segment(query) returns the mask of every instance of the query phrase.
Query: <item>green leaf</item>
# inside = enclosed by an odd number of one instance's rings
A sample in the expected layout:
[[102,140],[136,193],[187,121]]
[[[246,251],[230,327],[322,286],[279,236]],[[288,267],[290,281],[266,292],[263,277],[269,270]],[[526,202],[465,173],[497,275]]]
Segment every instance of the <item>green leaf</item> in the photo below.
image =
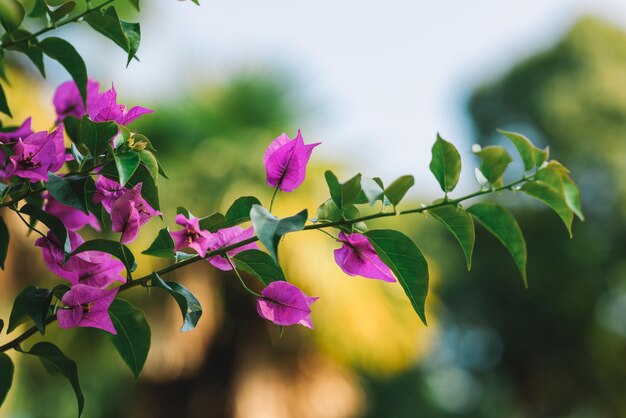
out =
[[141,162],[146,168],[149,172],[152,178],[156,181],[158,180],[159,170],[159,165],[157,159],[152,152],[145,150],[138,153],[140,158]]
[[211,232],[215,232],[223,226],[226,218],[220,213],[216,212],[206,217],[200,219],[199,222],[200,229],[207,230]]
[[58,176],[52,173],[48,173],[48,181],[44,183],[47,190],[56,200],[63,204],[77,209],[87,214],[88,213],[85,201],[85,183],[89,177],[83,176],[75,176],[67,175],[63,177]]
[[60,6],[50,13],[51,20],[54,22],[57,22],[63,18],[68,15],[75,9],[76,5],[76,1],[68,1]]
[[441,222],[448,231],[452,233],[459,243],[464,253],[466,260],[467,270],[471,269],[472,256],[475,240],[475,230],[472,218],[461,206],[446,205],[431,209],[428,212],[436,219]]
[[284,281],[286,280],[282,269],[270,255],[262,251],[256,250],[246,250],[236,255],[233,259],[237,268],[255,276],[259,278],[263,283],[266,286],[275,281]]
[[385,189],[384,194],[388,199],[389,201],[394,207],[398,205],[404,197],[409,189],[414,185],[414,177],[411,175],[406,175],[401,177],[396,180],[390,185]]
[[403,288],[411,303],[414,309],[424,324],[427,325],[425,313],[425,302],[428,294],[429,278],[428,264],[420,250],[409,237],[398,231],[396,230],[371,230],[365,234],[371,243],[380,259],[391,269]]
[[25,15],[24,7],[16,0],[2,0],[2,3],[0,3],[0,23],[5,29],[9,33],[13,32],[20,27]]
[[483,148],[474,154],[480,157],[480,171],[489,182],[494,185],[499,185],[502,181],[502,177],[508,165],[512,162],[512,158],[508,154],[505,149],[499,146],[489,146]]
[[115,155],[114,159],[119,177],[119,182],[121,186],[125,186],[128,181],[133,175],[139,166],[140,164],[140,158],[138,154],[132,151],[121,154]]
[[332,199],[329,199],[323,203],[317,210],[317,221],[333,222],[338,221],[342,219],[342,211],[338,208],[336,204]]
[[150,348],[151,338],[151,331],[147,321],[143,312],[135,307],[129,302],[122,299],[116,298],[110,306],[109,311],[113,324],[117,332],[117,335],[106,333],[124,361],[131,370],[137,379],[145,363]]
[[31,17],[42,17],[49,13],[50,10],[44,0],[35,0],[33,7],[31,11],[28,16]]
[[308,213],[306,209],[293,216],[281,219],[274,216],[260,205],[253,205],[251,210],[250,215],[255,233],[261,242],[267,249],[276,262],[278,262],[278,253],[277,255],[278,244],[282,236],[290,232],[302,230],[304,227],[307,219]]
[[568,207],[572,210],[581,221],[585,221],[584,215],[582,210],[580,190],[576,184],[569,175],[562,176],[563,184],[563,190]]
[[129,49],[128,47],[128,51],[127,68],[133,58],[136,58],[136,54],[140,45],[141,37],[140,24],[131,22],[121,21],[122,29],[128,41]]
[[349,180],[342,184],[340,184],[336,176],[330,171],[325,171],[325,178],[328,185],[331,197],[339,209],[343,209],[344,207],[352,204],[359,200],[361,193],[362,195],[361,184],[361,174],[358,174]]
[[229,208],[226,213],[225,221],[223,226],[224,228],[234,226],[250,220],[250,210],[254,204],[261,205],[261,203],[256,197],[250,196],[244,196],[237,199]]
[[157,236],[149,248],[143,251],[142,254],[158,257],[167,258],[174,258],[175,254],[174,247],[175,247],[174,242],[171,236],[168,228],[163,228],[158,232]]
[[527,287],[526,265],[527,261],[527,253],[525,241],[521,231],[513,215],[508,211],[502,207],[492,203],[478,203],[466,209],[478,222],[501,242],[513,257],[514,261],[522,276],[525,286]]
[[4,353],[0,353],[0,408],[3,403],[12,385],[13,378],[14,372],[14,366],[12,361],[9,356]]
[[71,250],[71,246],[68,232],[64,224],[56,217],[29,203],[27,203],[21,207],[20,212],[28,215],[33,219],[39,221],[49,228],[60,242],[65,254],[70,254]]
[[4,113],[10,117],[12,117],[12,116],[6,97],[2,84],[0,84],[0,112]]
[[96,11],[92,12],[85,16],[85,21],[95,30],[111,40],[126,52],[129,53],[129,42],[124,32],[117,12],[113,5],[105,10]]
[[83,60],[74,47],[66,41],[57,37],[50,37],[43,40],[38,44],[38,48],[43,51],[44,54],[57,61],[66,69],[73,79],[78,87],[80,93],[84,103],[86,103],[87,91],[87,72],[85,64]]
[[70,256],[72,256],[87,251],[99,251],[107,253],[114,256],[124,263],[127,272],[133,272],[137,266],[134,255],[127,246],[117,241],[102,239],[93,239],[95,240],[86,241],[73,251]]
[[548,149],[542,150],[534,146],[528,138],[518,133],[501,130],[497,131],[506,136],[516,147],[522,159],[526,171],[533,169],[533,168],[541,166],[548,157]]
[[90,152],[93,157],[98,157],[108,148],[110,140],[117,134],[118,128],[115,122],[92,122],[86,114],[83,118],[80,124],[80,138]]
[[78,416],[81,417],[84,406],[84,397],[79,383],[76,363],[64,355],[62,351],[54,344],[47,342],[39,342],[33,346],[29,352],[22,352],[25,354],[38,356],[47,372],[52,375],[60,375],[68,379],[76,395],[78,406]]
[[5,263],[8,252],[8,249],[10,240],[10,236],[9,231],[2,217],[0,215],[0,267],[3,271],[5,268]]
[[536,173],[536,179],[546,183],[561,193],[565,201],[568,206],[580,220],[584,220],[581,204],[581,198],[579,189],[569,175],[569,170],[557,161],[552,160]]
[[28,318],[32,319],[39,332],[43,335],[45,334],[45,327],[53,294],[47,289],[40,289],[32,284],[21,291],[15,299],[10,316],[7,333],[11,332],[18,326],[28,320]]
[[129,0],[132,6],[139,12],[140,10],[140,0]]
[[181,332],[186,332],[195,328],[202,314],[202,308],[200,303],[194,295],[187,289],[178,283],[170,281],[166,282],[155,272],[151,277],[151,286],[154,287],[160,288],[168,292],[175,300],[179,306],[183,317],[183,324],[181,328]]
[[63,121],[65,131],[72,143],[77,145],[81,143],[80,135],[81,125],[81,120],[71,116],[67,116]]
[[[37,68],[43,77],[46,78],[43,57],[43,52],[36,47],[38,43],[36,39],[32,39],[28,42],[20,42],[6,47],[6,49],[17,51],[26,55]],[[32,37],[32,33],[22,29],[17,29],[11,34],[5,33],[2,37],[2,42],[5,43],[10,42],[14,39],[29,39]]]
[[571,239],[572,233],[571,229],[574,216],[573,212],[569,207],[562,192],[561,192],[547,183],[536,180],[538,181],[528,182],[523,185],[520,190],[530,196],[541,201],[555,211],[564,224]]
[[[140,164],[133,175],[128,181],[126,187],[131,188],[140,183],[142,183],[141,194],[144,199],[149,203],[151,207],[157,210],[160,210],[160,205],[159,200],[158,189],[155,181],[152,177],[149,171],[145,166]],[[116,165],[113,163],[109,163],[103,167],[100,173],[105,176],[119,182],[120,180]]]
[[457,184],[459,179],[462,165],[460,154],[453,144],[445,140],[437,133],[437,138],[435,143],[432,148],[432,158],[429,168],[437,180],[442,190],[446,193],[453,191]]

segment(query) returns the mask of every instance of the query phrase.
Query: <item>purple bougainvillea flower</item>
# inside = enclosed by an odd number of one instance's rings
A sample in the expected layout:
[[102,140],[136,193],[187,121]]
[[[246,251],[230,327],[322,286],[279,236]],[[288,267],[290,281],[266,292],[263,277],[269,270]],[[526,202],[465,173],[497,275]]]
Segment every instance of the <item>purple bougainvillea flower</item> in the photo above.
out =
[[44,181],[48,181],[48,172],[55,172],[59,170],[65,162],[65,151],[63,139],[63,126],[61,123],[56,130],[49,134],[45,131],[38,132],[28,136],[23,140],[20,138],[13,148],[14,155],[9,157],[9,161],[5,169],[5,176],[11,176],[15,175],[30,180],[31,182]]
[[[47,237],[39,238],[34,244],[41,248],[45,265],[54,274],[69,281],[73,284],[79,284],[79,283],[102,288],[107,287],[116,281],[123,282],[127,281],[120,275],[124,267],[123,263],[106,253],[95,251],[90,251],[71,256],[66,262],[64,256],[62,248],[57,238],[52,232],[48,232]],[[84,242],[81,236],[73,231],[69,231],[71,249],[74,250]]]
[[101,329],[116,335],[117,333],[108,312],[109,308],[117,293],[118,289],[99,289],[87,285],[79,284],[74,286],[66,293],[62,296],[62,301],[67,307],[58,310],[57,315],[59,326],[63,329],[67,329],[75,327],[89,327]]
[[31,118],[29,117],[23,122],[21,126],[15,129],[4,132],[0,132],[0,143],[7,143],[14,142],[21,138],[26,138],[34,133],[31,128]]
[[[53,98],[53,102],[57,116],[57,121],[61,121],[67,117],[72,116],[78,119],[82,118],[87,112],[76,83],[72,79],[60,85],[56,90]],[[98,97],[99,91],[99,84],[90,78],[87,85],[87,108],[89,108],[94,104]]]
[[305,145],[299,129],[296,138],[291,139],[284,133],[279,136],[270,144],[265,153],[263,161],[266,169],[266,183],[272,187],[278,187],[281,191],[290,192],[296,189],[304,180],[306,173],[306,166],[310,158],[312,151],[319,143]]
[[342,232],[340,232],[338,241],[344,244],[342,247],[334,251],[334,257],[336,262],[345,273],[351,276],[359,276],[391,282],[395,282],[396,280],[388,266],[381,261],[368,239],[364,236],[358,233],[354,233],[347,235]]
[[201,257],[205,257],[208,247],[209,249],[211,233],[208,231],[200,229],[198,218],[187,219],[184,215],[178,214],[175,219],[177,224],[183,226],[183,230],[172,232],[169,233],[174,241],[175,246],[174,250],[177,251],[186,247],[194,249]]
[[162,213],[152,208],[148,203],[141,195],[142,183],[138,183],[136,186],[128,190],[113,203],[110,213],[112,222],[112,231],[122,233],[121,242],[125,244],[134,241],[138,235],[140,227],[149,221],[152,217],[160,215]]
[[284,281],[276,281],[269,284],[261,293],[261,298],[257,299],[257,311],[260,316],[278,325],[292,325],[299,324],[312,329],[313,325],[310,316],[311,312],[310,305],[320,298],[314,297],[310,297],[305,294],[296,286]]
[[93,203],[101,203],[106,211],[110,213],[112,207],[116,200],[122,196],[128,189],[122,186],[117,182],[100,175],[95,184],[96,190],[93,197]]
[[[214,251],[220,248],[232,245],[238,243],[254,236],[254,231],[252,227],[245,229],[238,226],[225,228],[218,231],[211,235],[209,246],[210,251]],[[232,270],[232,268],[226,258],[222,256],[214,256],[207,259],[213,266],[225,271]],[[258,249],[258,245],[255,243],[250,243],[227,252],[229,257],[233,257],[240,252],[251,249]]]
[[86,225],[88,225],[98,232],[101,230],[97,217],[91,213],[87,214],[75,208],[63,204],[52,197],[49,193],[45,193],[44,196],[46,203],[44,207],[44,210],[60,219],[69,230],[76,231],[82,228]]
[[117,94],[113,85],[111,89],[99,95],[93,106],[89,106],[88,110],[90,118],[94,121],[99,122],[114,121],[121,125],[127,125],[143,115],[154,112],[152,110],[138,106],[136,106],[128,110],[125,105],[117,103]]

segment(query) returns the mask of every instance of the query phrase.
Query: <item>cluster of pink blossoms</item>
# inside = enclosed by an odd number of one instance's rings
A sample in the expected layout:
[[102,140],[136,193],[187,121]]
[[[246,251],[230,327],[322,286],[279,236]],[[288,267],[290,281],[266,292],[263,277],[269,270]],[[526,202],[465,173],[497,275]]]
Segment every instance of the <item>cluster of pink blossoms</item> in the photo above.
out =
[[[30,182],[47,181],[49,174],[58,172],[73,157],[64,147],[63,122],[67,117],[81,118],[86,115],[94,122],[113,121],[123,126],[152,111],[142,107],[128,108],[118,103],[114,87],[101,93],[97,82],[89,79],[86,106],[74,81],[67,81],[56,90],[53,101],[57,115],[57,127],[51,132],[32,132],[30,118],[16,129],[0,133],[0,179],[7,182],[16,176]],[[107,253],[96,251],[85,251],[67,256],[63,244],[52,230],[38,240],[35,245],[41,248],[45,264],[52,273],[68,281],[72,287],[61,297],[64,305],[57,314],[60,327],[65,329],[75,327],[94,327],[116,334],[108,311],[119,289],[112,285],[127,282],[122,275],[125,265]],[[110,216],[112,231],[121,234],[119,240],[123,244],[131,243],[137,238],[140,228],[152,218],[161,214],[142,197],[142,182],[129,188],[101,174],[95,182],[93,203],[101,206]],[[188,247],[217,268],[225,271],[233,269],[230,258],[245,250],[259,249],[255,242],[238,246],[225,254],[206,257],[207,253],[235,245],[254,237],[254,228],[230,227],[213,232],[201,229],[199,219],[178,214],[175,220],[183,229],[171,233],[175,252]],[[268,185],[284,192],[294,191],[305,179],[307,165],[313,150],[319,143],[306,145],[300,131],[293,140],[283,133],[268,146],[263,159]],[[318,299],[308,296],[297,287],[284,281],[274,281],[263,289],[257,301],[257,310],[260,316],[279,325],[301,325],[312,328],[310,305]],[[337,240],[343,245],[335,251],[335,261],[346,274],[353,276],[359,276],[391,282],[396,281],[389,268],[380,260],[368,239],[362,234],[341,232]],[[97,216],[63,204],[45,191],[43,209],[60,220],[68,230],[71,251],[75,251],[84,241],[78,231],[87,226],[97,231],[102,229]]]

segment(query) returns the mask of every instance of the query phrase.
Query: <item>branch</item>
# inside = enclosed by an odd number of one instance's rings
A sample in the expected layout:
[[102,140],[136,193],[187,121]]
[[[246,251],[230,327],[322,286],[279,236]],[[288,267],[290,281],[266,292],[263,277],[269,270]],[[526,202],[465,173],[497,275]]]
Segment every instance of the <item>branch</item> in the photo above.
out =
[[[455,206],[464,201],[479,196],[506,190],[512,190],[515,186],[528,181],[532,181],[533,177],[523,177],[523,178],[508,184],[500,187],[487,189],[472,193],[456,199],[446,200],[430,205],[398,212],[380,213],[365,216],[353,219],[322,223],[305,226],[302,230],[316,230],[330,227],[351,225],[358,222],[387,217],[419,213],[445,206]],[[207,253],[205,258],[209,258],[215,256],[225,255],[232,250],[257,241],[260,239],[255,236],[239,242]],[[0,347],[0,353],[18,347],[20,343],[24,341],[37,332],[37,328],[33,326],[19,336]],[[204,259],[197,255],[183,261],[171,265],[156,272],[160,277],[178,269]],[[154,273],[150,274],[126,283],[119,287],[118,294],[139,285],[146,285],[152,278]],[[50,324],[56,320],[56,316],[51,316],[45,323]]]

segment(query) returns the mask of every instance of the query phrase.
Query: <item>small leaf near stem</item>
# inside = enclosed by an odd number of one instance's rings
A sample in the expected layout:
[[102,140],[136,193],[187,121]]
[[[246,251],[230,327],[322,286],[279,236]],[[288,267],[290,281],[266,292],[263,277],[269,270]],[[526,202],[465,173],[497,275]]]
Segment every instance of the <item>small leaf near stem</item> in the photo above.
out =
[[261,298],[261,295],[257,293],[248,287],[233,262],[228,254],[224,254],[225,257],[233,270],[241,283],[244,289],[245,290],[252,295],[258,298]]

